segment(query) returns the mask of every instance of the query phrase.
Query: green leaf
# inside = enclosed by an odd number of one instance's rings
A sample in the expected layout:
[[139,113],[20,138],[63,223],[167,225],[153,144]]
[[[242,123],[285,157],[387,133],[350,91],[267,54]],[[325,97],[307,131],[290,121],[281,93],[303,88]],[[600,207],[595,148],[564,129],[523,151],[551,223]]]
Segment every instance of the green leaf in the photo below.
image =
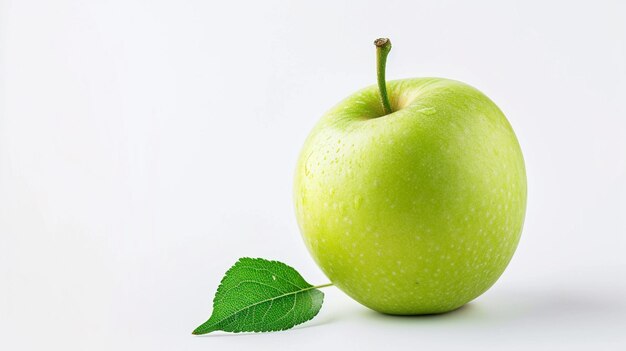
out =
[[263,332],[285,330],[309,320],[316,316],[322,306],[324,294],[316,288],[328,285],[315,287],[306,282],[296,270],[284,263],[257,258],[240,258],[226,273],[219,286],[213,301],[213,309],[211,318],[194,330],[192,334],[204,334],[219,330],[230,332]]

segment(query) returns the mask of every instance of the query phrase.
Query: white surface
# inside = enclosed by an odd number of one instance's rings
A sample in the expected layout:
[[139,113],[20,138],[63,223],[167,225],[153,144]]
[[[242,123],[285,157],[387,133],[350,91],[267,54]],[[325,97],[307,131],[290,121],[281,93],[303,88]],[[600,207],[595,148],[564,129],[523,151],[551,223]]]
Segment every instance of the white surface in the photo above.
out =
[[[626,30],[624,2],[598,1],[591,6],[564,1],[508,2],[320,2],[96,1],[4,1],[0,8],[0,350],[101,350],[318,349],[481,349],[622,350],[626,349]],[[224,271],[242,255],[278,259],[296,267],[311,283],[326,281],[308,255],[298,235],[291,198],[292,176],[300,145],[321,114],[345,96],[375,80],[373,38],[389,35],[395,45],[389,59],[388,77],[441,76],[462,80],[479,88],[500,105],[516,130],[526,157],[529,186],[527,221],[518,251],[504,276],[489,292],[459,311],[435,317],[398,318],[371,313],[333,288],[327,289],[326,303],[317,319],[294,330],[274,334],[191,336],[190,331],[209,316],[212,296]]]

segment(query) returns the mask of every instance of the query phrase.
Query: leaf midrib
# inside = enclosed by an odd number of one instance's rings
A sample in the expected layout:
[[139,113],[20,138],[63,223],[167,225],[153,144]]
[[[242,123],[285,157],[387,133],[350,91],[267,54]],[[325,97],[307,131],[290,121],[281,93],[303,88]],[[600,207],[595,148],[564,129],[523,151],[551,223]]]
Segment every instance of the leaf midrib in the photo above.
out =
[[[250,266],[244,266],[240,267],[250,269],[257,271],[267,272],[278,279],[279,279],[294,287],[298,289],[304,289],[295,283],[283,277],[279,274],[277,274],[273,271],[266,268],[262,268]],[[222,292],[220,297],[214,301],[214,306],[218,302],[222,300],[226,294],[235,289],[244,281],[240,281],[238,284]],[[253,282],[264,285],[270,288],[281,291],[279,289],[270,285],[260,282],[256,282],[251,280],[247,282]],[[303,282],[307,285],[309,283]]]
[[[315,286],[311,286],[300,290],[287,293],[271,298],[265,299],[247,306],[236,311],[223,318],[216,322],[212,323],[208,326],[204,328],[201,326],[199,327],[200,331],[203,331],[217,325],[225,320],[246,310],[254,307],[261,304],[283,298],[287,296],[294,295],[308,291],[316,288]],[[252,283],[259,283],[257,282],[249,282]],[[290,310],[288,313],[292,312]]]

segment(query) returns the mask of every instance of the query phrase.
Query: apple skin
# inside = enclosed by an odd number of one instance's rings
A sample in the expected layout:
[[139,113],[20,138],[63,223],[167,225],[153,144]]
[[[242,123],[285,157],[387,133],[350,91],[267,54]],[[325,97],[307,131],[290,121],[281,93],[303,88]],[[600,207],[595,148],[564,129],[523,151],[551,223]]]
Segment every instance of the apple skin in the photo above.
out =
[[306,140],[297,165],[294,192],[297,220],[306,246],[321,269],[336,286],[361,304],[382,313],[405,315],[442,313],[456,309],[477,297],[493,285],[506,268],[517,246],[524,222],[527,190],[523,156],[515,134],[503,113],[491,100],[475,88],[457,81],[439,78],[416,78],[386,82],[393,113],[384,116],[377,87],[370,86],[345,99],[324,115]]

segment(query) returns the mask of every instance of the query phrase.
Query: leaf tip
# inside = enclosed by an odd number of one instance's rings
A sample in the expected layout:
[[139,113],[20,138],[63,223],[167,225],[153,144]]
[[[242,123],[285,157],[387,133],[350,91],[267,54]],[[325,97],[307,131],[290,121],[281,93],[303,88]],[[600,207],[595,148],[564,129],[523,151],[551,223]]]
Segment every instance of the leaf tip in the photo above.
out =
[[210,333],[210,332],[214,330],[203,328],[204,324],[197,327],[197,328],[193,330],[191,334],[194,335],[201,335]]

